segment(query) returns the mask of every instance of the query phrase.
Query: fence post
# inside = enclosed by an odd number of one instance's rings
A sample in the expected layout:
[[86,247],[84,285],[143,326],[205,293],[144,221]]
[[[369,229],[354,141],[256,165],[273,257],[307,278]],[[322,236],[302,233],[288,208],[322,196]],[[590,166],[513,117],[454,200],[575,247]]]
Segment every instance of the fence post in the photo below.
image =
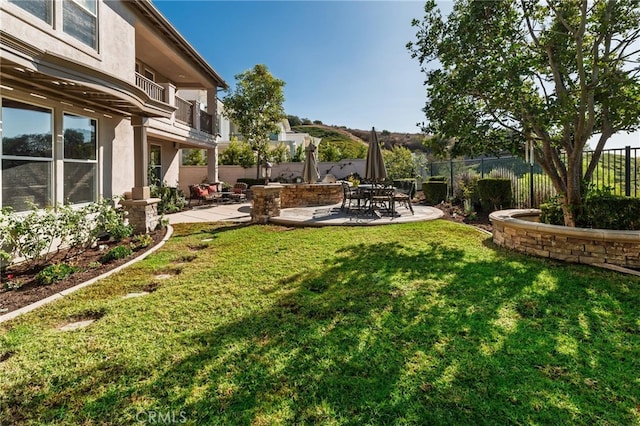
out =
[[453,190],[453,159],[450,159],[450,181],[449,188],[450,186],[449,193],[451,198],[453,198],[454,191]]
[[534,189],[533,172],[534,166],[530,162],[529,167],[530,165],[529,178],[529,194],[530,200],[529,207],[531,208],[535,208],[534,203]]
[[484,159],[483,155],[480,159],[481,171],[481,178],[484,178]]
[[625,195],[630,198],[631,195],[631,146],[626,146],[625,149]]

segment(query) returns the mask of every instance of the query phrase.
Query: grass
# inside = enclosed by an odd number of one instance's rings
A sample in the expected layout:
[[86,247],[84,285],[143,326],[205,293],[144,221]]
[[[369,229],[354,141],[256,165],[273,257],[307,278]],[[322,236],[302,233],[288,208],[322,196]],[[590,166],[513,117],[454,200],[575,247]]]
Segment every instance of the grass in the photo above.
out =
[[[531,258],[496,249],[485,235],[453,222],[435,222],[360,228],[293,229],[271,226],[192,225],[176,227],[176,233],[162,249],[132,267],[67,298],[0,326],[0,423],[131,424],[137,421],[199,424],[640,424],[640,279],[598,269]],[[100,318],[87,328],[69,332],[56,330],[59,325],[87,317]],[[121,296],[150,286],[158,289],[145,297],[125,299]]]

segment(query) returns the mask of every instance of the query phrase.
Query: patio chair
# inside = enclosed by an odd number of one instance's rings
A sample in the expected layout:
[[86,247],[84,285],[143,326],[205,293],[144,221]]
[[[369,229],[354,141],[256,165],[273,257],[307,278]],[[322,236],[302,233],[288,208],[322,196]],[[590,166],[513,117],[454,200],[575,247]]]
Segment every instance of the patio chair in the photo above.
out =
[[414,212],[412,205],[412,195],[415,190],[416,183],[417,182],[413,181],[410,188],[407,193],[402,190],[395,190],[393,195],[394,203],[402,204],[403,205],[410,210],[413,216]]
[[391,187],[378,187],[371,190],[370,200],[372,212],[376,208],[383,210],[387,213],[391,215],[395,215],[395,201],[394,196],[395,192],[395,188]]
[[230,196],[233,201],[238,202],[242,202],[247,200],[247,195],[246,195],[248,187],[247,183],[241,182],[236,182],[233,187]]
[[358,212],[359,211],[363,200],[367,201],[365,197],[357,188],[352,188],[347,181],[341,181],[343,192],[343,200],[341,205],[340,210],[349,213],[352,211],[352,201],[357,201]]

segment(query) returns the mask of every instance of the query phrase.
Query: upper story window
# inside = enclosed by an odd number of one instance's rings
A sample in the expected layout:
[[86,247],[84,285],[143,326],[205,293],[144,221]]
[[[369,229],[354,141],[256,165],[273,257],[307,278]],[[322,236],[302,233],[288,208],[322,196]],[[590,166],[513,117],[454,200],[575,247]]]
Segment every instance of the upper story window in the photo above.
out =
[[31,14],[52,25],[52,0],[8,0],[12,3],[23,9]]
[[97,48],[97,0],[64,0],[63,5],[63,31],[85,44],[95,49]]

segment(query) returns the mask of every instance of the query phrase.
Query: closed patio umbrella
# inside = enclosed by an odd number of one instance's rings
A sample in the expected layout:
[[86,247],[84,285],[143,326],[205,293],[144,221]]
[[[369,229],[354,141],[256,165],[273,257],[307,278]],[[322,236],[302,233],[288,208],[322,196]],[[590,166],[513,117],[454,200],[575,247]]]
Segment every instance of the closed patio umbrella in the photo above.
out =
[[306,155],[302,175],[304,182],[309,183],[316,183],[320,178],[317,161],[316,146],[311,142],[306,149]]
[[372,128],[367,152],[365,171],[365,179],[374,183],[383,181],[387,179],[387,172],[382,153],[382,150],[379,143],[375,128]]

